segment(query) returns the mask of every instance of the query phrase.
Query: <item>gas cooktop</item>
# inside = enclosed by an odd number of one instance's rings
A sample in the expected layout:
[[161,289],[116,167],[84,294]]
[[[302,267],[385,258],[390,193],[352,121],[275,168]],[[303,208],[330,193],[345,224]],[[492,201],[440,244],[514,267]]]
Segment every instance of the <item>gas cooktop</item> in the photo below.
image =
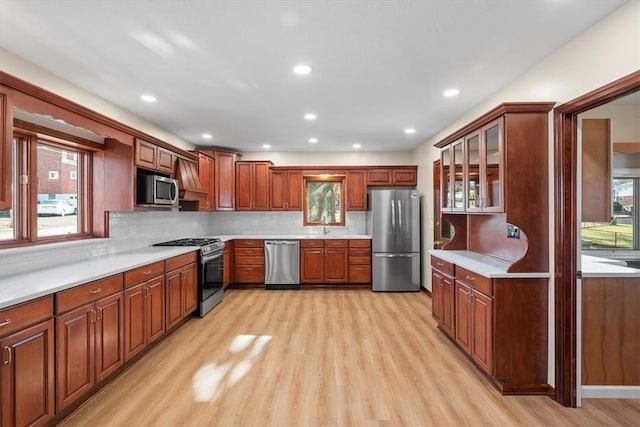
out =
[[154,244],[153,246],[199,246],[210,245],[214,243],[221,243],[221,240],[218,238],[185,238],[164,242]]

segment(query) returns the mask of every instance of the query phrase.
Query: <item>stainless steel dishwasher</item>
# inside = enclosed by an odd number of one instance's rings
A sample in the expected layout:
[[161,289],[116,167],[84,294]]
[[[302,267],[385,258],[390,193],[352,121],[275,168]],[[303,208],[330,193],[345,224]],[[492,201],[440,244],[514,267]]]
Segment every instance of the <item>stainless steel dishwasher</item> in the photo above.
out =
[[265,240],[264,246],[265,256],[265,281],[266,289],[278,290],[279,289],[300,289],[299,260],[299,240]]

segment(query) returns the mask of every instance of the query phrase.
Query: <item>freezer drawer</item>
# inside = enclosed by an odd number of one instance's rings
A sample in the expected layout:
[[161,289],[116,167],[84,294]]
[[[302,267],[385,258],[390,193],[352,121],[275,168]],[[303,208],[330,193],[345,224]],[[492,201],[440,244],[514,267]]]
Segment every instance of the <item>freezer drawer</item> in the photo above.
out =
[[420,291],[420,253],[374,253],[372,261],[372,287],[373,291],[399,292],[404,291]]

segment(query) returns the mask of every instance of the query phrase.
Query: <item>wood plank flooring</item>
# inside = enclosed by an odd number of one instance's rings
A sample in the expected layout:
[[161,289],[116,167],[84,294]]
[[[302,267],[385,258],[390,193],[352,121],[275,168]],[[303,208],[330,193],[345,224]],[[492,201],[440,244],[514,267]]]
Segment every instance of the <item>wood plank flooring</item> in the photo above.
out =
[[269,291],[255,290],[228,290],[222,304],[203,319],[193,319],[165,340],[63,421],[64,426],[421,426],[600,426],[637,425],[640,415],[640,400],[586,400],[582,409],[564,408],[545,396],[501,396],[457,348],[438,331],[431,315],[431,300],[425,293],[373,293],[367,290],[329,290]]

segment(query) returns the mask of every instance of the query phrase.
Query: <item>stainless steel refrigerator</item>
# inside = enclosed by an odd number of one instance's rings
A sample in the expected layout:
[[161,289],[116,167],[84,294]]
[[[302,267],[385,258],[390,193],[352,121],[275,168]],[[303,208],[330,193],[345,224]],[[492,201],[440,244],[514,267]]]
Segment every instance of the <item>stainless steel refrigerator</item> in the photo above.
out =
[[401,189],[375,189],[368,192],[367,233],[372,236],[372,291],[419,291],[421,286],[420,259],[420,198],[417,190]]

